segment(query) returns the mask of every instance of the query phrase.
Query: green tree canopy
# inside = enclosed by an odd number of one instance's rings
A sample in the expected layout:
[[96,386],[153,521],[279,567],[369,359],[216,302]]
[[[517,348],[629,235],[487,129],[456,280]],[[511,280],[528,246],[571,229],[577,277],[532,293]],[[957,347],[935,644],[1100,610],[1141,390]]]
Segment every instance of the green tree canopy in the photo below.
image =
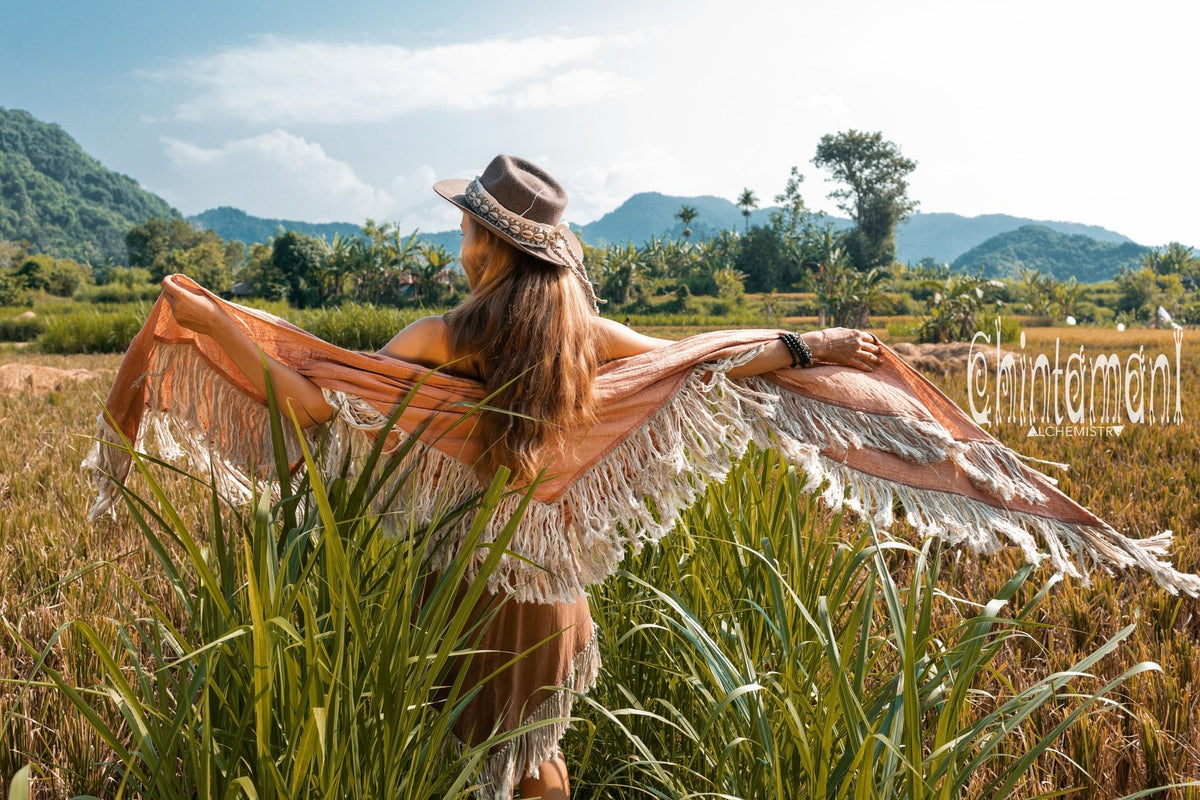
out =
[[908,197],[907,177],[915,168],[917,163],[902,155],[897,145],[884,139],[880,132],[868,133],[851,130],[822,136],[812,163],[820,168],[827,169],[834,180],[844,185],[830,193],[829,197],[838,201],[838,207],[854,219],[855,227],[846,237],[846,249],[855,267],[860,271],[890,266],[895,257],[894,231],[897,225],[908,218],[918,205]]
[[134,227],[125,236],[129,266],[147,270],[155,282],[169,274],[183,272],[214,291],[224,291],[230,288],[232,268],[244,258],[244,247],[239,243],[229,244],[212,231],[197,230],[181,218],[152,218]]
[[272,262],[284,277],[288,285],[289,301],[298,308],[306,308],[313,299],[319,301],[317,297],[309,297],[311,287],[313,296],[321,284],[328,255],[328,248],[324,241],[295,231],[288,231],[277,238],[273,245]]

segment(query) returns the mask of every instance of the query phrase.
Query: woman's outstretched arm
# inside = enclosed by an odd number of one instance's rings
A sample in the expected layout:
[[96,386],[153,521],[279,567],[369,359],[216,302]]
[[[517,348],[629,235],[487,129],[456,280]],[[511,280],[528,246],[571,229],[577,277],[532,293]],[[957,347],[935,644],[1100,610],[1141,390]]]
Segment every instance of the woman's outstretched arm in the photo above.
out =
[[[170,280],[162,283],[164,295],[180,325],[198,333],[211,336],[242,373],[260,392],[266,393],[266,379],[263,368],[264,354],[242,328],[210,298],[176,286]],[[285,410],[291,409],[300,424],[307,427],[328,421],[333,415],[333,410],[325,400],[321,389],[304,375],[270,357],[266,357],[271,384],[281,408]]]
[[[798,334],[810,348],[815,359],[824,362],[845,365],[872,372],[878,364],[881,347],[872,335],[854,329],[832,328]],[[599,317],[596,321],[601,333],[601,360],[606,361],[640,354],[668,344],[669,340],[655,338],[638,333],[619,323]],[[792,355],[782,340],[776,340],[765,345],[760,353],[750,361],[729,371],[728,376],[734,378],[751,376],[786,368],[792,364]]]

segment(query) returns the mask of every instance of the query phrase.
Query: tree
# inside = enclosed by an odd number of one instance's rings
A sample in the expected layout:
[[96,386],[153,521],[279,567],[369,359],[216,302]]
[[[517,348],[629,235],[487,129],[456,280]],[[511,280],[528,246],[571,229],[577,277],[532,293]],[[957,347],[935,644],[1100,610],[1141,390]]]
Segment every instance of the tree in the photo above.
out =
[[182,272],[218,292],[229,288],[231,268],[244,258],[244,246],[232,246],[212,230],[198,230],[182,219],[152,218],[130,229],[125,238],[130,267],[148,270],[155,282],[174,272]]
[[827,226],[821,231],[812,230],[804,243],[804,261],[811,271],[807,281],[816,294],[820,327],[835,325],[859,328],[867,327],[872,304],[877,303],[890,276],[886,271],[873,268],[864,272],[853,269],[843,245],[844,239]]
[[440,288],[445,282],[444,272],[458,259],[442,245],[421,244],[419,248],[421,258],[417,259],[409,268],[412,284],[413,299],[422,303],[428,302],[434,304],[438,302],[441,293]]
[[800,192],[804,177],[797,167],[793,165],[784,191],[773,199],[781,206],[770,213],[771,226],[786,240],[792,243],[799,243],[807,234],[812,225],[813,215],[806,205]]
[[57,259],[43,253],[27,257],[14,273],[25,289],[45,292],[52,295],[63,297],[71,297],[77,288],[91,277],[90,269],[70,259]]
[[870,133],[850,131],[822,136],[812,163],[829,171],[833,179],[845,186],[831,192],[829,197],[838,201],[838,207],[854,219],[855,227],[846,240],[847,251],[855,267],[860,271],[890,266],[895,257],[894,228],[910,216],[918,204],[908,197],[907,176],[916,168],[916,162],[904,157],[894,143],[884,140],[880,132]]
[[636,285],[640,255],[634,245],[630,243],[620,248],[615,247],[606,249],[605,254],[601,259],[598,272],[603,296],[618,304],[624,305],[630,301],[636,292]]
[[735,261],[735,269],[745,275],[746,289],[753,292],[764,292],[774,290],[790,290],[801,277],[798,254],[799,250],[783,237],[778,229],[773,227],[755,226],[742,237]]
[[747,234],[749,230],[749,222],[752,210],[758,208],[758,199],[752,190],[745,188],[739,197],[736,204],[742,211],[745,221],[745,227]]
[[284,277],[287,283],[289,301],[298,308],[305,308],[308,304],[310,287],[314,296],[317,292],[327,255],[327,247],[324,242],[296,231],[288,231],[275,239],[273,246],[272,262]]
[[689,205],[683,205],[680,210],[675,216],[682,221],[684,226],[683,235],[685,239],[689,239],[692,233],[690,227],[690,223],[699,215],[695,208]]

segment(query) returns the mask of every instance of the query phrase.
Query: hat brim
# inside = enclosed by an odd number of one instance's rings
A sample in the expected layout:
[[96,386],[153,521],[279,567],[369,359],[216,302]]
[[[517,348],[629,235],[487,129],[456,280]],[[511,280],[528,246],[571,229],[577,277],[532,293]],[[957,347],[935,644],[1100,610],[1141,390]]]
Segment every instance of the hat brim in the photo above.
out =
[[[465,191],[471,181],[463,179],[446,179],[434,183],[433,188],[436,193],[471,216],[475,220],[503,238],[515,247],[541,260],[560,266],[570,268],[572,264],[556,251],[547,248],[533,246],[514,238],[509,234],[473,210],[467,203]],[[560,227],[568,246],[581,263],[583,259],[583,245],[565,223]]]

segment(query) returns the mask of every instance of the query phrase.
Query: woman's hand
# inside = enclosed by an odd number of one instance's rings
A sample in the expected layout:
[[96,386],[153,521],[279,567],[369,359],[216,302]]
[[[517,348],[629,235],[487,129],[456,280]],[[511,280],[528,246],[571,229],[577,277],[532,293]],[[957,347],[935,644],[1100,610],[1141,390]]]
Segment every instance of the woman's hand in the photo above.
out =
[[816,360],[853,367],[866,371],[873,371],[880,362],[881,345],[873,334],[853,329],[841,328],[830,328],[805,335],[805,340],[809,345]]
[[168,278],[162,282],[163,293],[177,322],[183,327],[201,334],[211,335],[226,315],[209,297],[178,287]]

